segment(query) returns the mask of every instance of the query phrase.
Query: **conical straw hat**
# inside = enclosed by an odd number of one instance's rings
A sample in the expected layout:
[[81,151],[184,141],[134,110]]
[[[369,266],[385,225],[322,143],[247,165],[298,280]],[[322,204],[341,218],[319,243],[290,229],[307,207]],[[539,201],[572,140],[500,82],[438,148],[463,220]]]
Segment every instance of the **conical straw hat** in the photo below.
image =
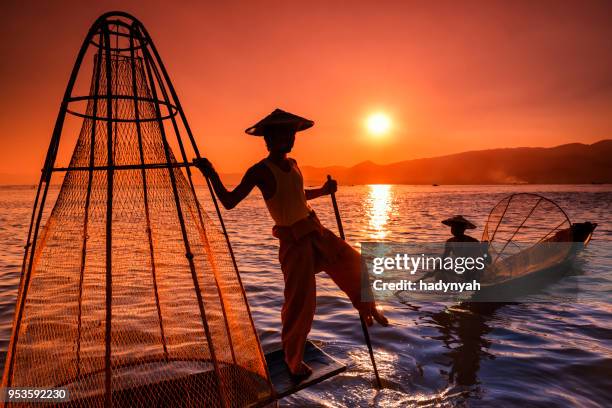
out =
[[313,121],[285,111],[277,108],[274,111],[254,125],[246,129],[245,132],[250,135],[259,136],[263,136],[266,127],[277,126],[290,126],[294,127],[296,132],[308,129],[314,125]]
[[450,226],[457,225],[461,225],[465,227],[467,229],[475,229],[476,227],[477,226],[465,218],[461,215],[457,215],[450,218],[448,218],[442,221],[443,224]]

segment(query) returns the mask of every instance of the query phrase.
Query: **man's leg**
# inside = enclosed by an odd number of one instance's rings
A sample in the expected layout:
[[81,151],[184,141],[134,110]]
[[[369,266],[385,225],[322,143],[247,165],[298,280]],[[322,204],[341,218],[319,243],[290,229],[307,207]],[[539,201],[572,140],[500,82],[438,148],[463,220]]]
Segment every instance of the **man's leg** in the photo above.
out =
[[284,297],[284,302],[281,313],[282,323],[282,330],[281,334],[283,347],[285,354],[285,360],[292,373],[298,375],[308,374],[308,368],[303,363],[304,346],[312,325],[316,304],[316,291],[314,261],[314,255],[311,242],[308,236],[295,243],[281,242],[279,257],[285,282]]
[[353,305],[360,313],[368,325],[371,325],[373,317],[379,323],[385,326],[388,325],[388,321],[381,312],[377,310],[375,302],[361,302],[361,257],[359,252],[328,230],[324,230],[319,247],[325,251],[330,248],[334,248],[335,253],[325,257],[331,260],[326,262],[321,265],[321,269],[326,271],[339,288],[346,293]]

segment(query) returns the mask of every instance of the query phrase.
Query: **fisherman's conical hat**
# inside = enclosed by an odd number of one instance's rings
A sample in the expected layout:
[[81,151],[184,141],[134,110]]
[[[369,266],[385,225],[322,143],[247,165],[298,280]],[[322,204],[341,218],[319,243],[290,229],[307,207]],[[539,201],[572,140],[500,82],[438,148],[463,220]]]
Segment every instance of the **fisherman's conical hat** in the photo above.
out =
[[246,129],[245,132],[250,135],[259,136],[264,136],[264,128],[272,126],[289,126],[294,127],[296,132],[308,129],[314,125],[314,122],[294,114],[276,108],[274,111],[254,125]]
[[475,229],[476,227],[477,226],[465,218],[461,215],[456,215],[456,216],[443,220],[442,223],[449,226],[458,225],[464,226],[467,229]]

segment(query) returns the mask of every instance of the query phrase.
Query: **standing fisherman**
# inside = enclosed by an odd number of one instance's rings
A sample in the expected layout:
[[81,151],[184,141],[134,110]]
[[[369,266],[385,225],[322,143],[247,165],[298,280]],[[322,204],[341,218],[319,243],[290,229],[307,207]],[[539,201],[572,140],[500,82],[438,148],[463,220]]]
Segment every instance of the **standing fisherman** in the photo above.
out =
[[373,302],[361,302],[361,288],[360,255],[355,249],[322,225],[307,201],[337,191],[337,183],[331,179],[319,188],[305,190],[302,175],[295,160],[286,156],[293,148],[296,132],[305,130],[313,126],[314,122],[276,108],[270,115],[246,130],[246,134],[264,137],[269,155],[248,169],[238,186],[232,191],[227,190],[210,162],[205,159],[196,160],[195,164],[212,183],[215,192],[225,209],[233,208],[246,197],[254,187],[259,187],[269,212],[275,223],[271,234],[280,240],[279,259],[285,282],[284,301],[281,314],[282,324],[281,334],[286,363],[294,376],[303,377],[310,375],[313,371],[303,362],[304,346],[313,321],[316,305],[315,273],[326,271],[340,289],[346,293],[353,305],[370,326],[374,320],[386,327],[389,323]]

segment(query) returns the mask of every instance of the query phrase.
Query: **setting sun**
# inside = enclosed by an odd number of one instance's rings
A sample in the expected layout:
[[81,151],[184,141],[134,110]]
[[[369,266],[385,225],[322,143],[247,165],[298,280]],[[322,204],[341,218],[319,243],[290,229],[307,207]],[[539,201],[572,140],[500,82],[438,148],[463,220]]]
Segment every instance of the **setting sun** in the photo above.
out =
[[366,120],[366,127],[369,133],[376,136],[380,136],[387,133],[391,127],[391,120],[389,116],[383,113],[378,112],[370,115]]

